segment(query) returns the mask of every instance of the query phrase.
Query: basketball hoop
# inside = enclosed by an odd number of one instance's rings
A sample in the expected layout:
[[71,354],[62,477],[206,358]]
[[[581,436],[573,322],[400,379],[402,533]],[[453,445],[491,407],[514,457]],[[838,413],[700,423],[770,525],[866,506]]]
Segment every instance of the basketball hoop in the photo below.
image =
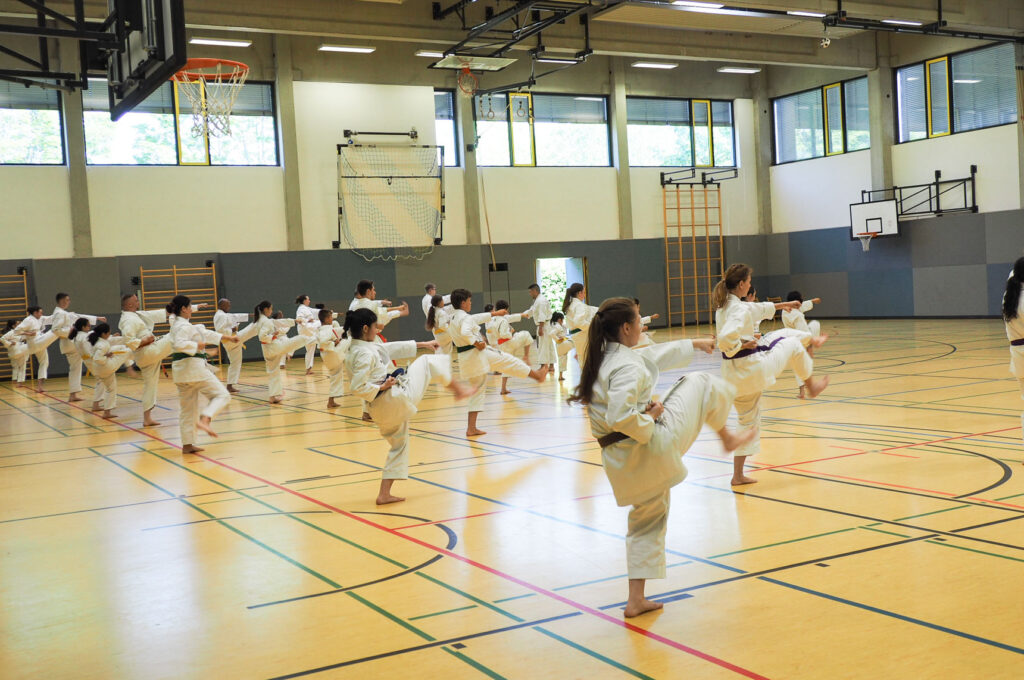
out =
[[226,135],[230,136],[230,116],[235,103],[249,74],[249,67],[242,63],[230,60],[201,58],[188,60],[183,68],[172,77],[179,91],[183,92],[189,101],[193,120],[192,133],[194,137]]
[[862,246],[862,250],[865,252],[869,251],[870,247],[870,241],[878,235],[875,233],[861,233],[855,235],[861,242]]
[[472,97],[478,89],[479,79],[473,74],[469,65],[465,63],[461,68],[461,70],[457,80],[459,88],[462,94],[468,97]]

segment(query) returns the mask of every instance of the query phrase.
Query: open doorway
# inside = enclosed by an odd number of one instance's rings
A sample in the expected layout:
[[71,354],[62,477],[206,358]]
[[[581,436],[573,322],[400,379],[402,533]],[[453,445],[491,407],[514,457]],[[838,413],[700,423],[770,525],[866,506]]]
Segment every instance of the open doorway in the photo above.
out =
[[536,263],[536,279],[541,288],[542,292],[552,306],[553,310],[560,310],[568,286],[574,283],[581,283],[588,289],[586,258],[576,257],[564,257],[560,258],[548,258],[538,259]]

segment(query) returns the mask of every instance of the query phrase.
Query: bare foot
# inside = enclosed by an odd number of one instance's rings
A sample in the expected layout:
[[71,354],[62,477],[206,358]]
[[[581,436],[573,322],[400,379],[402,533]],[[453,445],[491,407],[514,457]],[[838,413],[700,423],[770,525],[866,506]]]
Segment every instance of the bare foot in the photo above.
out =
[[240,393],[240,390],[239,390],[232,385],[227,385],[226,388],[229,393],[234,394]]
[[805,383],[806,387],[806,397],[810,399],[814,399],[823,392],[829,383],[829,377],[827,376],[809,378]]
[[799,389],[799,399],[805,399],[805,386],[801,385]]
[[511,394],[511,391],[506,389],[499,392],[500,395],[506,395]]
[[537,382],[543,382],[546,378],[547,374],[546,370],[535,369],[530,371],[529,377],[533,379]]
[[76,402],[83,401],[83,400],[79,395],[78,397],[78,393],[72,393],[69,397],[69,401],[72,402]]
[[484,435],[487,433],[477,428],[473,428],[471,429],[467,429],[466,434],[467,437],[478,436]]
[[134,366],[128,366],[125,371],[126,375],[134,378],[138,375],[138,371],[136,370]]
[[333,397],[330,397],[326,405],[326,408],[338,408],[340,405],[336,402],[335,401]]
[[560,374],[559,373],[558,381],[564,381],[564,375]]
[[381,494],[376,499],[376,505],[382,505],[404,501],[406,499],[404,497],[400,497],[389,494]]
[[39,380],[38,381],[38,391],[43,392],[45,391],[45,380],[41,379]]
[[724,448],[727,453],[734,451],[755,438],[757,434],[757,430],[752,428],[742,432],[732,432],[724,428],[718,432]]
[[116,415],[111,411],[109,410],[105,410],[101,415],[102,418],[107,419],[112,419],[116,417]]
[[102,410],[103,409],[99,406],[99,402],[94,402],[93,406],[91,407],[91,411],[94,412],[98,412]]
[[159,421],[156,421],[150,418],[146,418],[143,423],[143,427],[152,427],[160,425]]
[[815,349],[820,347],[825,344],[829,337],[829,336],[824,334],[822,335],[813,337],[810,344],[810,347]]
[[478,389],[457,380],[453,380],[448,388],[454,395],[456,400],[460,401],[468,398],[477,392]]
[[758,483],[756,479],[744,475],[739,477],[733,477],[730,483],[734,486]]
[[306,376],[310,376],[314,373],[313,369],[307,369],[305,374]]
[[182,452],[186,454],[193,454],[198,453],[203,451],[204,449],[197,447],[193,445],[184,445],[182,448]]
[[283,401],[283,397],[277,396],[269,398],[269,403],[272,404],[278,404],[282,402]]
[[213,422],[209,416],[203,416],[199,418],[196,424],[197,427],[211,436],[216,438],[218,436],[211,426]]
[[362,415],[362,421],[367,422],[373,422],[373,418],[372,417],[369,413],[365,412]]
[[663,608],[663,603],[652,601],[645,598],[636,602],[628,602],[625,608],[624,614],[625,618],[632,618],[651,611],[658,610]]

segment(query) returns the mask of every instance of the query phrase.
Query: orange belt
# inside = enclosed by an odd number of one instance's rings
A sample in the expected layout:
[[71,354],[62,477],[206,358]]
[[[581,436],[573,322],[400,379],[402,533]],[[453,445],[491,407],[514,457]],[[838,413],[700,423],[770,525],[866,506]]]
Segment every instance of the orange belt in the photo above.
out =
[[498,345],[504,344],[505,343],[511,340],[511,338],[508,338],[504,339],[499,339],[498,341]]

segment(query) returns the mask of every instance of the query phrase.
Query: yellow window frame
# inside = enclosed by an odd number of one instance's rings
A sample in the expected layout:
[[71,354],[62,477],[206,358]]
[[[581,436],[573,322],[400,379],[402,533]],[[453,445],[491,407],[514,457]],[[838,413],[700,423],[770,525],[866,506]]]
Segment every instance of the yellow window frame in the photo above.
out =
[[[179,91],[179,83],[173,80],[173,98],[174,104],[176,137],[178,160],[178,165],[189,166],[207,166],[211,165],[209,137],[209,131],[208,127],[204,128],[203,135],[204,161],[191,161],[187,162],[183,160],[183,152],[184,146],[182,138],[181,112],[180,108],[181,98]],[[205,108],[206,94],[205,81],[201,81],[200,88],[201,99]]]
[[[508,108],[510,163],[512,167],[535,167],[537,159],[534,129],[534,123],[532,93],[528,92],[509,92],[507,100]],[[529,130],[529,141],[531,158],[529,163],[516,163],[516,156],[515,134],[516,112],[524,107],[527,113],[527,119]]]
[[[951,97],[949,85],[949,63],[948,56],[938,58],[926,61],[924,69],[925,73],[926,95],[926,110],[928,133],[928,138],[946,136],[950,134],[952,130],[951,117]],[[946,131],[937,133],[933,132],[932,103],[932,84],[931,65],[942,62],[944,66],[944,76],[942,85],[946,93],[945,103],[946,101]]]
[[[822,97],[824,117],[825,147],[826,156],[833,156],[845,153],[845,117],[844,113],[842,83],[836,83],[822,87]],[[830,116],[828,98],[829,91],[835,89],[839,95],[839,112],[840,120],[839,125],[839,130],[843,137],[841,144],[841,148],[837,150],[832,149],[831,138],[832,131],[830,124]]]
[[[712,113],[711,100],[691,100],[691,124],[693,132],[692,143],[692,150],[694,163],[694,167],[715,167],[715,162],[712,121]],[[696,142],[696,117],[695,113],[697,104],[705,104],[707,112],[707,129],[709,148],[709,164],[698,164],[696,156],[697,155]]]

